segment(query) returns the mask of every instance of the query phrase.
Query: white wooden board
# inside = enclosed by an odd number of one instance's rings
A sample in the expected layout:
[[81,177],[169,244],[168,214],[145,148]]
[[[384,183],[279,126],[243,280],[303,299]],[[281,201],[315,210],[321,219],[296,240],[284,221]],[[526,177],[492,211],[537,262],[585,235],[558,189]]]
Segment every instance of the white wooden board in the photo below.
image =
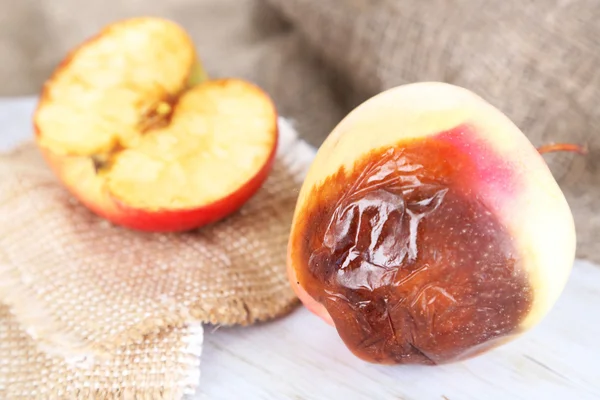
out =
[[[194,399],[277,399],[338,399],[451,400],[474,399],[569,399],[577,400],[600,399],[600,266],[577,260],[567,288],[550,314],[539,326],[519,339],[499,349],[467,362],[437,367],[401,366],[394,367],[371,365],[358,360],[342,344],[335,331],[302,307],[283,319],[247,328],[221,328],[207,327],[202,362],[200,388]],[[32,136],[31,115],[35,102],[32,98],[0,99],[0,151],[8,149]]]

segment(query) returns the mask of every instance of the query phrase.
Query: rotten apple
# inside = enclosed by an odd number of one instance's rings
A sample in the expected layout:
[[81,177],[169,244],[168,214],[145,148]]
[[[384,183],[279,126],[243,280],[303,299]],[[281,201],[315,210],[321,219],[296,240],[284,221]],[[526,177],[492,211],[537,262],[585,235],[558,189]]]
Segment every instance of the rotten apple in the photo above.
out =
[[390,364],[403,363],[440,364],[469,358],[506,342],[536,325],[547,314],[564,288],[574,260],[575,244],[574,222],[568,204],[541,155],[520,130],[501,112],[469,90],[444,83],[419,83],[398,87],[373,97],[349,114],[331,133],[318,152],[300,192],[289,241],[288,270],[292,286],[305,306],[334,326],[349,349],[365,361]]
[[192,41],[181,27],[169,21],[156,18],[136,18],[112,24],[76,49],[63,61],[45,85],[34,117],[36,141],[49,164],[68,189],[90,209],[117,224],[146,231],[177,231],[193,229],[220,219],[235,211],[256,192],[268,175],[273,162],[277,141],[277,114],[271,99],[255,85],[239,79],[207,80],[197,59]]

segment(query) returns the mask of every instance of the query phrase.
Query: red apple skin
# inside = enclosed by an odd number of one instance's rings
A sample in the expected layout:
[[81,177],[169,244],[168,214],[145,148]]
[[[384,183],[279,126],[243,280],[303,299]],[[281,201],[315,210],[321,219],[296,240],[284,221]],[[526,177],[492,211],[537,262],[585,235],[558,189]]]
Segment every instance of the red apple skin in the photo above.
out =
[[287,255],[287,276],[290,284],[294,292],[303,305],[311,312],[331,326],[335,327],[332,317],[326,309],[324,305],[320,303],[308,294],[300,284],[297,277],[292,256],[292,248],[293,238],[290,236]]
[[278,133],[276,129],[274,144],[268,159],[259,171],[241,187],[226,197],[212,203],[196,208],[173,210],[164,210],[154,211],[134,208],[120,201],[105,190],[91,190],[81,185],[82,181],[69,173],[73,163],[90,165],[85,169],[93,168],[90,161],[80,157],[58,156],[44,148],[40,147],[43,156],[47,163],[72,194],[88,208],[96,214],[110,221],[115,224],[136,230],[150,232],[174,232],[189,231],[220,220],[236,211],[252,197],[260,188],[269,175],[275,159],[278,139]]

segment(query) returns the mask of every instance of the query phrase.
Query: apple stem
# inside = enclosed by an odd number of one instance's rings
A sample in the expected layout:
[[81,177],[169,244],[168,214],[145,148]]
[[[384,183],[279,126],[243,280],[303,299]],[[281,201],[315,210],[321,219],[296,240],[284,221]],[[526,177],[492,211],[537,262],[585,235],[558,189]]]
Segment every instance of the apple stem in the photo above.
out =
[[549,144],[543,145],[537,148],[538,152],[541,154],[546,154],[546,153],[562,151],[574,152],[581,155],[585,155],[588,154],[588,150],[587,146],[583,145],[584,146],[570,143],[551,143]]

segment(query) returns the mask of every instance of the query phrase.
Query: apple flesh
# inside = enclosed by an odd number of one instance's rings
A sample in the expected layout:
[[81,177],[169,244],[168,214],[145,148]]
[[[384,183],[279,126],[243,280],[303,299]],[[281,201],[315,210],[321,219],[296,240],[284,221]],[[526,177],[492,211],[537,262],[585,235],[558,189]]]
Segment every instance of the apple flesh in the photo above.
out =
[[390,364],[441,364],[469,358],[507,342],[536,325],[550,310],[566,284],[574,260],[575,246],[574,222],[568,204],[540,154],[522,133],[505,115],[472,92],[452,85],[432,82],[401,86],[378,95],[355,109],[337,126],[322,145],[308,173],[298,199],[288,247],[288,275],[299,298],[312,311],[335,326],[343,341],[358,357],[371,362]]
[[139,18],[114,23],[72,52],[45,85],[34,119],[37,143],[49,164],[68,189],[90,209],[114,223],[135,229],[150,231],[179,231],[192,229],[218,220],[235,211],[255,193],[267,177],[273,162],[277,141],[277,114],[271,99],[255,85],[238,79],[227,79],[208,81],[196,57],[192,41],[180,27],[170,21],[154,18]]

